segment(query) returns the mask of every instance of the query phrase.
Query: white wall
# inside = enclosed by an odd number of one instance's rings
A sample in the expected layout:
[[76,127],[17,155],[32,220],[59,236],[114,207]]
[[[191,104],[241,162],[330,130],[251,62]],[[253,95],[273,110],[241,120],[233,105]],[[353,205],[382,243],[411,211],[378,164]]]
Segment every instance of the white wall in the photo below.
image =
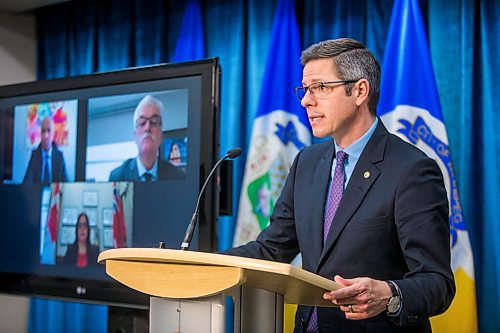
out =
[[35,21],[34,15],[24,15],[0,14],[0,85],[36,80],[36,44]]
[[[33,15],[20,15],[0,14],[0,85],[36,80],[36,44],[35,19]],[[0,332],[27,332],[27,323],[29,299],[26,297],[15,296],[0,294]]]
[[5,333],[22,333],[27,332],[29,298],[26,297],[9,295],[4,294],[0,294],[0,324],[0,332]]

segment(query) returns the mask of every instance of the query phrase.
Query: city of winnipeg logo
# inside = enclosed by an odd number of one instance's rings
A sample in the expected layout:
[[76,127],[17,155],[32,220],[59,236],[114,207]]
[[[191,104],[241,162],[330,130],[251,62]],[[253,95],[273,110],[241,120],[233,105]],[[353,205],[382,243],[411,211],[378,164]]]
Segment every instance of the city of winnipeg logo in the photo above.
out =
[[[279,119],[271,114],[267,120],[275,125],[270,127],[270,133],[264,136],[270,139],[259,141],[263,144],[257,148],[259,157],[251,163],[263,163],[268,164],[263,168],[265,172],[259,175],[248,183],[247,194],[252,208],[252,212],[257,220],[261,230],[267,227],[275,203],[283,186],[294,156],[299,151],[307,145],[301,141],[299,133],[300,130],[292,120]],[[294,152],[293,156],[289,156],[285,149],[289,144],[292,148]]]
[[416,145],[420,140],[434,151],[436,157],[440,159],[446,170],[441,170],[444,177],[448,177],[450,186],[450,214],[449,218],[452,247],[457,243],[458,231],[466,231],[466,228],[463,216],[462,208],[459,200],[459,196],[450,153],[449,146],[436,137],[431,129],[421,117],[418,117],[413,124],[409,121],[405,119],[399,119],[399,121],[404,127],[398,130],[398,132],[405,136],[412,144]]

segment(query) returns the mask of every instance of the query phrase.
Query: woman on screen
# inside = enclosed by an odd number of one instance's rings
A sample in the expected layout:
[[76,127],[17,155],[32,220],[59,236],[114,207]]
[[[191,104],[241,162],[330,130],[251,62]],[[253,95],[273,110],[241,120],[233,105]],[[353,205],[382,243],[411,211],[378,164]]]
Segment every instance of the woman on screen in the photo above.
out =
[[177,166],[181,164],[180,148],[178,144],[176,142],[172,142],[170,149],[169,156],[169,162],[174,165]]
[[88,217],[86,213],[80,213],[77,220],[75,242],[69,246],[64,259],[64,264],[71,265],[78,267],[85,267],[95,265],[97,264],[97,259],[99,252],[98,246],[92,245],[90,242],[90,229]]

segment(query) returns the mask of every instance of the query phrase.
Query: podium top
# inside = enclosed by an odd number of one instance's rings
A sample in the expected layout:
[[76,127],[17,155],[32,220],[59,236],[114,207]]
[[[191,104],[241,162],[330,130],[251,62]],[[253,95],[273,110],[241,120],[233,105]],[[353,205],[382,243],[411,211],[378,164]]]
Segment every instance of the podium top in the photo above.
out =
[[302,269],[293,265],[249,258],[201,252],[147,248],[123,248],[104,251],[99,255],[98,262],[106,264],[106,270],[108,274],[120,282],[132,288],[150,295],[171,298],[193,298],[210,296],[223,292],[231,293],[238,286],[246,286],[263,289],[283,295],[286,303],[322,306],[335,306],[329,301],[325,301],[322,296],[325,291],[336,290],[343,287],[333,281]]

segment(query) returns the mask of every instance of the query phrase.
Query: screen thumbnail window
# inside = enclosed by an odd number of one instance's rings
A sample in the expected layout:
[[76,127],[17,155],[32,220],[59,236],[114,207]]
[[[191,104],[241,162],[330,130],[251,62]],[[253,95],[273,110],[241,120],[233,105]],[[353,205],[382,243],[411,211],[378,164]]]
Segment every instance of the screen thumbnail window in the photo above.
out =
[[[175,90],[159,91],[91,98],[88,102],[88,118],[86,176],[86,181],[152,181],[174,179],[184,179],[187,162],[185,157],[182,163],[174,163],[163,155],[165,141],[165,137],[174,131],[186,131],[188,122],[188,89],[177,89]],[[186,156],[187,152],[187,137],[182,145],[182,153]]]
[[34,103],[14,106],[13,150],[12,183],[42,183],[75,181],[77,122],[78,100],[61,100],[57,101]]
[[40,263],[47,265],[66,265],[78,267],[97,266],[97,255],[106,249],[128,247],[132,247],[133,194],[133,182],[118,182],[116,183],[54,183],[44,188],[42,196],[41,208],[40,239]]

